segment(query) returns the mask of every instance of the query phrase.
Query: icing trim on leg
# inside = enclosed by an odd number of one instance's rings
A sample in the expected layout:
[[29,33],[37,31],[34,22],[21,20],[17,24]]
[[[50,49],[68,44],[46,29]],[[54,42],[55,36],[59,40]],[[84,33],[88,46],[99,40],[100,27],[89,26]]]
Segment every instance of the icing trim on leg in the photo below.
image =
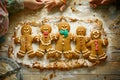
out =
[[35,54],[33,50],[31,50],[27,52],[28,56],[28,57],[32,58],[36,55]]
[[22,58],[24,57],[25,53],[25,52],[21,50],[17,53],[17,57]]
[[88,58],[90,54],[90,52],[87,48],[85,51],[82,51],[83,55],[84,58]]
[[72,59],[74,55],[73,55],[72,51],[68,50],[70,51],[65,51],[64,53],[64,57],[67,59]]
[[62,51],[55,50],[57,51],[55,52],[62,54]]
[[37,50],[44,53],[45,51],[46,50],[39,49]]
[[52,48],[50,48],[46,51],[48,52],[49,51],[53,51],[55,49]]
[[73,53],[73,58],[75,59],[79,59],[81,56],[81,52],[75,49]]
[[49,48],[47,51],[47,57],[48,59],[53,58],[55,58],[55,54],[56,54],[54,49],[53,48]]
[[44,54],[45,50],[39,49],[38,48],[38,52],[37,50],[35,54],[37,58],[38,56],[40,58],[44,56]]
[[90,55],[89,57],[89,61],[94,62],[97,60],[97,56],[95,55]]
[[100,61],[101,60],[105,60],[107,57],[107,55],[105,53],[99,56]]
[[31,50],[26,53],[27,54],[29,54],[33,52],[33,50]]
[[40,51],[36,51],[36,53],[40,53],[40,54],[44,55],[44,52]]
[[74,51],[79,54],[81,53],[81,52],[75,49]]

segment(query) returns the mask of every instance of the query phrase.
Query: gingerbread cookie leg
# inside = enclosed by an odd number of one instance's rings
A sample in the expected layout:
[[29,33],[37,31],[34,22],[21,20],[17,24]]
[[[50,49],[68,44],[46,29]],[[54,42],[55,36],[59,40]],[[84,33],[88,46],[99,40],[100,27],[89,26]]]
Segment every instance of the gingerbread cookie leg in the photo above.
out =
[[41,58],[45,55],[44,54],[45,50],[39,49],[38,50],[35,54],[36,54],[36,57]]
[[33,50],[29,50],[27,53],[29,58],[33,58],[35,55],[34,51]]
[[56,59],[60,59],[62,56],[62,51],[60,51],[56,50],[55,53],[55,55]]
[[107,56],[104,52],[103,54],[99,54],[98,58],[99,56],[99,60],[103,61],[106,60]]
[[65,51],[64,53],[64,57],[69,60],[73,58],[73,52],[71,51]]
[[87,49],[84,51],[82,51],[83,55],[84,58],[88,58],[90,53],[91,52]]
[[79,59],[81,54],[81,52],[75,49],[74,53],[73,57],[74,56],[73,58],[75,59]]
[[91,52],[91,53],[89,57],[89,61],[93,62],[97,61],[97,56],[96,52],[92,51]]
[[54,58],[55,58],[55,49],[54,51],[51,47],[51,49],[48,49],[47,52],[48,52],[47,55],[47,59]]
[[22,58],[24,57],[25,53],[26,52],[21,50],[17,53],[17,57]]

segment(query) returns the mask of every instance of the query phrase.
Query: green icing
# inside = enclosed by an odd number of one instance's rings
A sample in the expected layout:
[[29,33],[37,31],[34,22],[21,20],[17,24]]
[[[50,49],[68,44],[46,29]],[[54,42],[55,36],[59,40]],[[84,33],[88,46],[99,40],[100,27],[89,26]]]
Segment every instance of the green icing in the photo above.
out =
[[68,37],[68,30],[60,30],[59,32],[62,36],[63,34],[65,38]]

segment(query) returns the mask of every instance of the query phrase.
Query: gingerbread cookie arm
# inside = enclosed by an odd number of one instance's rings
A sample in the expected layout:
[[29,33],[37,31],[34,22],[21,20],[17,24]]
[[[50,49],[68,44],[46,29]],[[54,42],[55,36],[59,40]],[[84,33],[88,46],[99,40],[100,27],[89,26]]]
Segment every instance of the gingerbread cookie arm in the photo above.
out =
[[88,47],[90,47],[92,43],[92,41],[89,42],[85,45]]
[[32,35],[31,34],[32,42],[34,42],[33,39],[34,41],[34,36]]
[[60,35],[59,33],[56,33],[54,37],[54,40],[58,40]]
[[104,38],[102,42],[104,46],[107,46],[108,44],[108,39],[106,38],[105,40]]
[[19,44],[20,42],[20,37],[16,37],[14,40],[15,44]]
[[86,37],[86,42],[87,44],[90,40],[90,37]]
[[37,36],[33,37],[33,42],[39,42],[40,40],[40,36]]
[[56,39],[56,38],[55,34],[51,33],[50,36],[50,38],[52,41]]
[[73,34],[73,35],[72,38],[73,36],[73,41],[76,42],[77,35]]
[[71,33],[70,32],[71,40],[72,41],[76,40],[75,39],[75,35]]

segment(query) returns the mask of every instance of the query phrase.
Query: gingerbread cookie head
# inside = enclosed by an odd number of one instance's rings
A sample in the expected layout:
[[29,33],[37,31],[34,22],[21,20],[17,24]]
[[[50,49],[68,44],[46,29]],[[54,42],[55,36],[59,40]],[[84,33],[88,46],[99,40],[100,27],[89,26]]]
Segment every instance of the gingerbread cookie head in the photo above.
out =
[[52,30],[50,25],[46,24],[42,25],[40,29],[43,34],[47,34],[51,33],[51,29]]
[[23,35],[27,34],[31,34],[32,30],[30,26],[31,25],[26,24],[22,26],[24,27],[21,28],[21,34]]
[[70,25],[66,22],[62,22],[58,23],[58,29],[61,30],[66,30],[70,31]]
[[64,38],[68,37],[68,36],[70,29],[70,25],[66,22],[62,22],[58,23],[59,34],[60,33],[62,35],[64,35]]
[[82,26],[78,26],[76,30],[76,34],[79,35],[84,35],[82,36],[86,35],[86,28]]
[[93,39],[97,39],[101,38],[101,32],[98,30],[93,30],[91,33],[91,38]]

